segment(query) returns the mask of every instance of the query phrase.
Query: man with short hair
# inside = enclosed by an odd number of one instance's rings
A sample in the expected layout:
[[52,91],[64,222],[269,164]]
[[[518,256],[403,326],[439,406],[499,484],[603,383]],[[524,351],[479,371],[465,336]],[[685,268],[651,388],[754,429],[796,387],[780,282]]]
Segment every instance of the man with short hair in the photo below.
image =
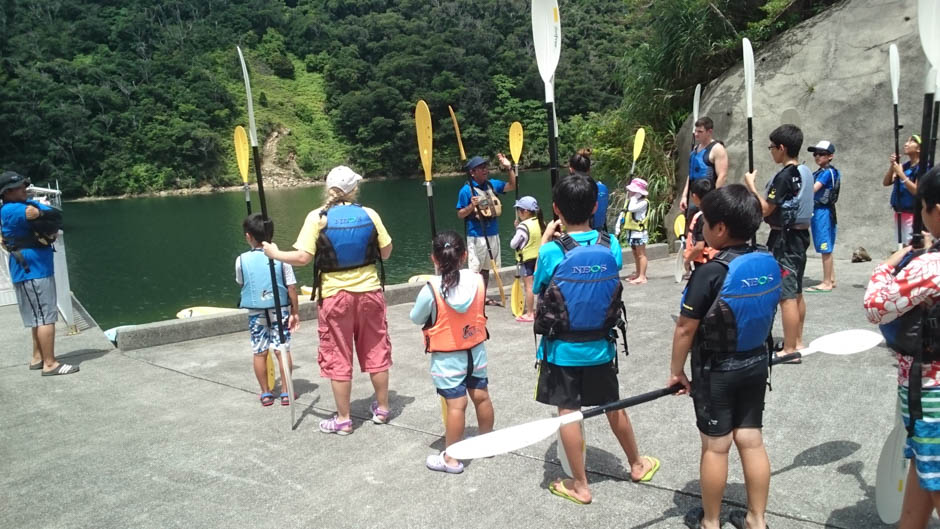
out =
[[803,140],[802,131],[794,125],[784,124],[771,132],[769,150],[774,162],[784,166],[768,184],[765,198],[755,187],[756,172],[745,173],[745,185],[759,199],[765,222],[769,223],[771,230],[766,244],[780,265],[782,282],[780,302],[784,336],[781,354],[786,355],[804,348],[802,336],[806,310],[802,292],[802,284],[806,261],[806,253],[810,243],[809,231],[812,212],[811,174],[805,177],[799,166],[798,156]]
[[[725,185],[728,167],[728,156],[724,145],[713,137],[714,124],[711,118],[703,116],[694,123],[694,137],[697,145],[691,151],[689,161],[689,173],[684,187],[680,197],[680,211],[686,211],[688,205],[688,195],[690,182],[703,178],[709,178],[712,182],[715,189],[719,188]],[[694,211],[690,211],[685,214],[690,218]]]
[[[507,171],[509,178],[508,182],[489,178],[488,160],[476,155],[467,161],[465,169],[468,173],[468,182],[460,189],[456,206],[458,218],[464,220],[466,224],[468,260],[468,268],[482,275],[485,288],[488,287],[489,271],[492,267],[490,257],[499,267],[500,259],[500,249],[498,217],[501,213],[501,205],[495,196],[516,189],[516,175],[509,160],[500,152],[498,157],[501,168]],[[487,299],[487,304],[498,305],[498,303]]]
[[58,362],[54,353],[55,325],[58,318],[52,242],[55,236],[48,227],[43,227],[44,221],[57,215],[53,208],[28,200],[27,189],[30,183],[26,177],[8,170],[0,175],[0,231],[5,249],[10,252],[9,269],[24,326],[31,329],[33,345],[32,358],[29,370],[42,370],[42,376],[63,375],[79,372],[80,367]]

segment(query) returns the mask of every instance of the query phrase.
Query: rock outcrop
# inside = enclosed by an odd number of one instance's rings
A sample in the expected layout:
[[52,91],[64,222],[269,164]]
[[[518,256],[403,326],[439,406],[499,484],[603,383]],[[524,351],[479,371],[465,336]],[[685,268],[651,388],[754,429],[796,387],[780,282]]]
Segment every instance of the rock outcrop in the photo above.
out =
[[[916,2],[901,0],[847,0],[804,22],[755,50],[754,137],[753,150],[760,189],[777,170],[766,150],[769,133],[785,119],[800,126],[805,134],[801,160],[815,171],[815,163],[806,148],[825,138],[833,142],[837,149],[833,164],[841,170],[843,184],[838,206],[838,235],[835,252],[838,259],[849,258],[854,248],[864,245],[878,262],[896,245],[895,230],[888,201],[892,189],[881,184],[894,148],[892,106],[888,64],[888,46],[894,42],[899,49],[901,69],[899,108],[902,142],[911,134],[920,132],[924,80],[927,69],[917,30]],[[747,128],[742,68],[740,64],[704,87],[700,114],[709,116],[715,121],[715,137],[725,142],[731,162],[729,182],[742,182],[747,168]],[[679,162],[680,191],[687,175],[688,152],[683,152]],[[690,145],[691,119],[685,123],[678,139],[679,145]],[[759,241],[767,240],[762,232]]]

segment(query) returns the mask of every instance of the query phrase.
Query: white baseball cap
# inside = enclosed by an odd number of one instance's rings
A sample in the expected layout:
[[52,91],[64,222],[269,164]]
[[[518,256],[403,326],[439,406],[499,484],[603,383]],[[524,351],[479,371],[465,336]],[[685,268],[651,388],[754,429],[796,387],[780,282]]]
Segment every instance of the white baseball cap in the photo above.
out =
[[332,169],[328,174],[326,178],[326,184],[328,188],[338,188],[344,193],[350,193],[358,184],[363,177],[345,165],[341,165]]

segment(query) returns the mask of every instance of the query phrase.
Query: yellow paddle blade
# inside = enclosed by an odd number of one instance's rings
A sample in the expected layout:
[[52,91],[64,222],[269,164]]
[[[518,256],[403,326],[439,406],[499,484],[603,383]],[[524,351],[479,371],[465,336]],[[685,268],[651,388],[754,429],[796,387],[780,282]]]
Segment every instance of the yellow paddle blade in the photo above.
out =
[[645,129],[641,127],[637,131],[635,137],[633,152],[633,162],[635,163],[639,157],[642,151],[645,140]]
[[269,391],[273,391],[275,383],[275,371],[273,359],[273,354],[270,349],[267,354],[266,364],[267,378]]
[[515,164],[518,164],[520,159],[523,145],[523,129],[520,122],[516,121],[511,124],[509,134],[510,153]]
[[518,276],[514,280],[511,291],[510,307],[513,315],[518,317],[518,316],[522,315],[525,309],[525,297],[522,285],[522,281]]
[[674,222],[674,233],[676,237],[680,237],[684,235],[686,223],[686,219],[684,214],[679,214],[676,218]]
[[249,147],[247,135],[245,129],[241,126],[237,126],[234,131],[234,143],[237,163],[243,183],[248,184],[249,153]]
[[451,106],[448,104],[448,109],[450,113],[453,123],[455,131],[459,149],[461,161],[466,161],[466,156],[462,141],[461,135],[458,123],[457,118]]
[[431,177],[432,154],[433,143],[431,117],[428,107],[424,100],[419,100],[416,106],[415,115],[415,119],[417,135],[417,139],[421,161],[425,175],[425,180],[430,183],[432,176]]
[[423,283],[429,281],[434,276],[431,274],[420,274],[412,276],[408,279],[408,283]]

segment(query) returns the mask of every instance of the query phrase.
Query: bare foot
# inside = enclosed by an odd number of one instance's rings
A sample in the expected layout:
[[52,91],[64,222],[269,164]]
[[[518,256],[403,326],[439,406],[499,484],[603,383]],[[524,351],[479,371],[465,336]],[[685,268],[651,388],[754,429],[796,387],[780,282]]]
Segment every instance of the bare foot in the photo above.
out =
[[631,281],[637,278],[638,274],[635,272],[626,277],[627,281]]
[[[639,460],[631,464],[631,479],[636,482],[641,480],[656,467],[656,460],[648,456],[642,456]],[[653,476],[649,476],[648,481]]]
[[640,277],[637,277],[633,279],[628,281],[631,284],[638,285],[647,283],[647,278],[644,276]]

